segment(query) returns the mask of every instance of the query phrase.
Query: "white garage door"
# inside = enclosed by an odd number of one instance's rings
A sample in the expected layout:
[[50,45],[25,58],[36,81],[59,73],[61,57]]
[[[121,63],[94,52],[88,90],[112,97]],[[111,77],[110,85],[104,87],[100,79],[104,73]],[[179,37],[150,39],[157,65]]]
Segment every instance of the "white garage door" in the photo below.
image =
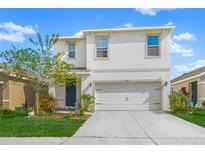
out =
[[158,82],[148,82],[144,83],[134,82],[124,82],[118,83],[120,82],[117,82],[113,83],[96,83],[95,86],[96,91],[95,96],[95,100],[96,110],[160,110],[160,83]]

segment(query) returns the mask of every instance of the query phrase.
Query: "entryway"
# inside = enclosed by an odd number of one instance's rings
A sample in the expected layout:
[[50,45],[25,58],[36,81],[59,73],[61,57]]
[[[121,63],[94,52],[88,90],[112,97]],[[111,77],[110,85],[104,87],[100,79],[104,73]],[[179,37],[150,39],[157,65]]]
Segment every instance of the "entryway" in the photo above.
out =
[[77,84],[73,83],[66,86],[66,107],[74,107],[76,102],[76,85]]
[[191,84],[191,101],[194,102],[194,105],[198,104],[197,103],[197,95],[198,97],[197,90],[197,81],[193,82]]

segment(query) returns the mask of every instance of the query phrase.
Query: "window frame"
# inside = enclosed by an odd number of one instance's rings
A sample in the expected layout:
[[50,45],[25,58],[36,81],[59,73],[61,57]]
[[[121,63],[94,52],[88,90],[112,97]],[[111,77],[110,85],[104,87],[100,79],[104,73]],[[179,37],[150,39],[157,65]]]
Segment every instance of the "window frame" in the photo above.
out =
[[[101,35],[99,36],[95,36],[94,40],[95,38],[95,43],[94,41],[95,45],[95,53],[94,51],[95,55],[94,53],[94,59],[99,60],[104,60],[109,59],[109,36],[105,35]],[[97,57],[97,39],[99,38],[106,38],[107,40],[107,57]]]
[[[76,59],[76,43],[68,43],[68,59],[74,59],[72,60]],[[74,57],[70,57],[70,49],[69,48],[70,45],[74,45],[74,49],[75,47],[74,52],[71,52],[72,53],[74,53]]]
[[[146,53],[145,54],[145,58],[161,58],[161,34],[159,33],[147,33],[145,36],[145,49]],[[158,43],[158,53],[160,53],[156,56],[149,56],[148,53],[148,36],[158,36],[158,40],[159,38]]]

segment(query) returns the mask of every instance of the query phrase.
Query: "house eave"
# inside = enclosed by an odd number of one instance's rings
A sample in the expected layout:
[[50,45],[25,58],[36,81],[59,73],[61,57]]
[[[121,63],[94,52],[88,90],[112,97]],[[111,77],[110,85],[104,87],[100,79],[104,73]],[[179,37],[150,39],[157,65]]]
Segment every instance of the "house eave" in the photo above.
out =
[[138,27],[124,28],[125,27],[121,28],[110,28],[94,29],[85,29],[82,31],[83,33],[84,34],[92,32],[109,32],[122,31],[120,32],[125,31],[138,31],[153,30],[169,30],[171,31],[175,29],[175,26],[151,26],[147,27]]
[[198,78],[202,76],[203,75],[205,75],[205,72],[202,73],[197,75],[195,75],[193,76],[179,81],[177,81],[173,83],[171,83],[171,86],[184,82],[195,79],[196,78]]
[[118,28],[102,28],[86,29],[82,30],[83,35],[79,35],[67,36],[60,36],[59,39],[72,40],[85,39],[85,35],[89,33],[98,32],[121,32],[138,31],[155,30],[167,30],[171,31],[175,29],[175,26],[148,26],[146,27],[134,27],[128,28],[124,27]]

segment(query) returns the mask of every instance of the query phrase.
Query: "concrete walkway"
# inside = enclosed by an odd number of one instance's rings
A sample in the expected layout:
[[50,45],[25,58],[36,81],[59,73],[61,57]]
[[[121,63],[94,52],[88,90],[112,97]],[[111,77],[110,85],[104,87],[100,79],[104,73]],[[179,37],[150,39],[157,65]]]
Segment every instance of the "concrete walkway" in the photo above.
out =
[[168,114],[163,112],[141,111],[99,111],[94,114],[78,131],[73,137],[65,141],[63,144],[157,144],[205,144],[205,129],[201,127]]
[[58,138],[49,137],[41,138],[0,138],[0,145],[5,144],[19,145],[26,144],[48,145],[55,144],[94,144],[156,144],[179,144],[177,145],[186,144],[205,144],[205,129],[201,127],[188,122],[171,115],[162,112],[140,111],[98,111],[80,128],[74,136],[70,138],[66,137]]
[[60,145],[64,143],[64,142],[70,138],[67,137],[0,137],[0,145]]

